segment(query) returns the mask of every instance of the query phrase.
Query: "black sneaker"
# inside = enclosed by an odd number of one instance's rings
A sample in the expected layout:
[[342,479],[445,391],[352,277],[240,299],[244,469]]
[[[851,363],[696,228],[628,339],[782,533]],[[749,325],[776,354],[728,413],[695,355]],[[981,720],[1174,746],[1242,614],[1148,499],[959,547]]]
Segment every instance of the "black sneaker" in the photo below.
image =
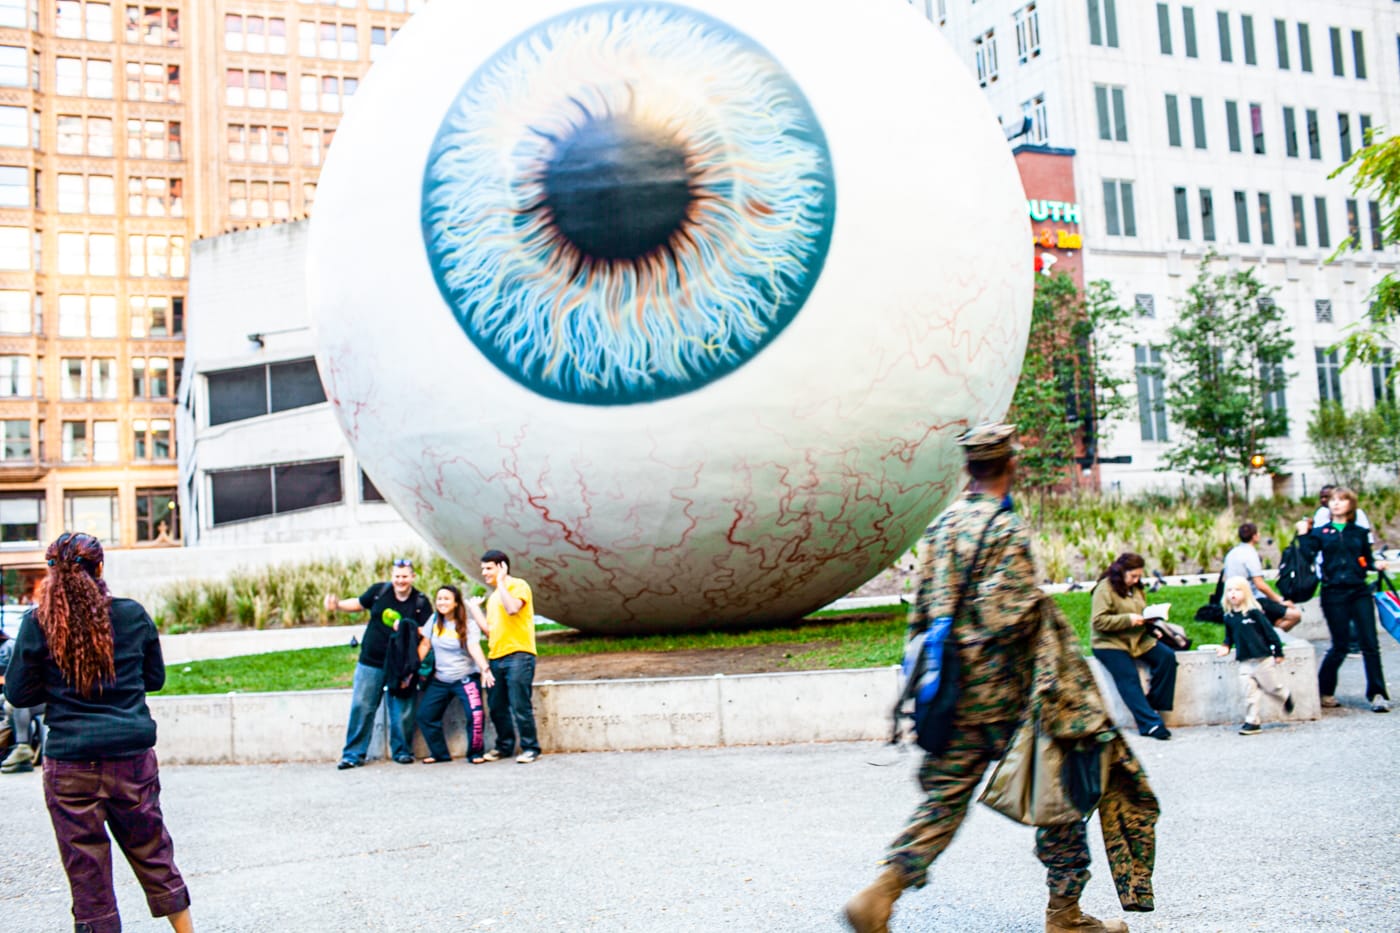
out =
[[337,770],[347,770],[360,767],[360,763],[342,759],[337,765]]
[[1238,734],[1245,735],[1256,735],[1261,733],[1262,729],[1261,725],[1252,723],[1244,723],[1240,729]]
[[1165,741],[1171,739],[1171,732],[1163,725],[1156,725],[1144,734],[1148,737],[1158,740]]
[[1290,690],[1286,695],[1283,705],[1283,710],[1286,714],[1290,714],[1294,711],[1295,707],[1293,696]]

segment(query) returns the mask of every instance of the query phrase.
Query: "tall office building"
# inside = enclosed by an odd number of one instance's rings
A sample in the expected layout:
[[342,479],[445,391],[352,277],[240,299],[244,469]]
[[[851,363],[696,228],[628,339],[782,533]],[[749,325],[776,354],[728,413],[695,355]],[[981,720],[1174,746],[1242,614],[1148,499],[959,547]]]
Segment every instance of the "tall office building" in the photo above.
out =
[[[1373,284],[1400,264],[1396,249],[1381,239],[1382,206],[1353,191],[1347,178],[1328,179],[1374,129],[1396,129],[1400,106],[1400,6],[1390,0],[1232,0],[1215,6],[1141,0],[914,0],[914,6],[942,30],[1001,118],[1023,171],[1040,261],[1073,259],[1085,280],[1106,279],[1136,316],[1133,339],[1114,353],[1121,374],[1136,378],[1137,406],[1130,420],[1103,428],[1100,453],[1126,462],[1104,466],[1103,484],[1131,490],[1177,483],[1181,477],[1158,471],[1175,430],[1165,408],[1160,346],[1205,254],[1214,249],[1234,269],[1254,266],[1288,316],[1295,345],[1287,389],[1267,400],[1288,414],[1288,436],[1271,442],[1288,463],[1279,485],[1296,493],[1315,490],[1325,480],[1304,433],[1319,400],[1362,408],[1391,393],[1386,367],[1341,369],[1333,344],[1366,312]],[[1329,264],[1331,253],[1348,238],[1362,247]],[[1064,162],[1063,178],[1047,176],[1044,168],[1056,157]]]
[[179,543],[182,534],[176,499],[174,404],[182,361],[184,322],[200,310],[186,305],[189,243],[200,237],[305,216],[313,209],[319,167],[363,73],[423,0],[156,0],[140,3],[87,0],[0,0],[0,482],[0,561],[9,598],[28,587],[42,566],[42,545],[64,528],[94,531],[111,547],[143,547]]

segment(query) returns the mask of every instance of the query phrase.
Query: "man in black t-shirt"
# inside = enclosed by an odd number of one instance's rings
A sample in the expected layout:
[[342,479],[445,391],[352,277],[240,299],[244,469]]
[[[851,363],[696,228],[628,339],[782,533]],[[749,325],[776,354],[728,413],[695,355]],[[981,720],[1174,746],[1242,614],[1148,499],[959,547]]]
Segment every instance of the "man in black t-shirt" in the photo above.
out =
[[[341,599],[331,594],[324,597],[327,611],[354,612],[369,610],[370,618],[361,642],[360,654],[353,678],[351,707],[345,746],[337,769],[343,770],[361,766],[364,762],[373,729],[373,725],[385,688],[385,655],[393,631],[401,624],[412,625],[416,631],[431,618],[432,608],[427,597],[414,587],[415,575],[411,560],[395,560],[390,583],[375,583],[357,598]],[[413,698],[399,699],[390,694],[388,700],[391,751],[395,761],[402,764],[413,764]]]

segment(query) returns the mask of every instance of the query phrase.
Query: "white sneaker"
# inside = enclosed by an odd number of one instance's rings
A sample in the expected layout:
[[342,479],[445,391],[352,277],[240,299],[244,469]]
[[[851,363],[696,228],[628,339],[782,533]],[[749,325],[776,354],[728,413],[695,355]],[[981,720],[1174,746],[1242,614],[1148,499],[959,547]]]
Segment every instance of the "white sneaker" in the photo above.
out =
[[516,764],[528,764],[536,761],[539,756],[539,753],[534,751],[525,751],[516,758]]
[[1389,712],[1391,708],[1389,701],[1383,697],[1377,696],[1372,701],[1371,706],[1372,712],[1381,713]]

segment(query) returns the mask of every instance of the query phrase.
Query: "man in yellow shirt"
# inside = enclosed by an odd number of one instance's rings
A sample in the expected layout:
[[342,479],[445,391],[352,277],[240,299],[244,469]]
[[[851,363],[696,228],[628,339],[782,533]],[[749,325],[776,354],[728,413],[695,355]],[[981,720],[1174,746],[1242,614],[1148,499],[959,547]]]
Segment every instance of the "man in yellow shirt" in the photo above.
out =
[[504,552],[492,549],[481,556],[481,570],[484,581],[492,590],[486,602],[486,618],[488,626],[488,662],[495,681],[488,693],[489,711],[496,735],[496,745],[483,756],[486,761],[497,761],[514,753],[518,733],[520,751],[516,763],[529,764],[539,758],[540,750],[531,699],[537,653],[535,639],[533,598],[528,582],[510,575],[510,560]]

